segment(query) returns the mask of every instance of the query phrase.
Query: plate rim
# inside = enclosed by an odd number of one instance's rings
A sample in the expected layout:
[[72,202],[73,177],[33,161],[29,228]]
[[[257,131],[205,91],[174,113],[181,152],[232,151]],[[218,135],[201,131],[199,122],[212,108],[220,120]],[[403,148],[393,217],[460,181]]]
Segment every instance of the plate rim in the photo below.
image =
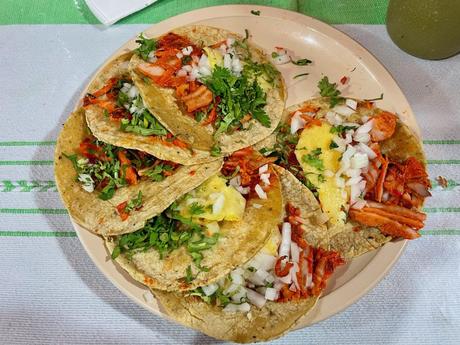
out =
[[[198,21],[235,16],[243,16],[252,17],[251,10],[261,10],[261,17],[275,17],[299,23],[305,25],[337,42],[357,56],[361,56],[361,60],[365,60],[367,65],[371,64],[374,71],[378,72],[381,77],[385,77],[383,83],[380,77],[380,82],[388,85],[395,90],[399,97],[394,103],[404,104],[406,111],[405,117],[401,119],[410,121],[409,126],[420,140],[420,130],[410,105],[400,87],[390,72],[373,54],[347,34],[332,26],[318,19],[301,13],[279,8],[267,6],[243,4],[218,5],[201,8],[173,16],[151,25],[142,31],[147,32],[157,26],[167,26],[171,23],[179,21],[181,25],[172,25],[170,28],[192,24]],[[315,308],[316,312],[307,314],[298,321],[293,329],[298,329],[306,327],[329,318],[344,310],[366,295],[371,290],[388,274],[404,251],[408,240],[399,239],[388,243],[378,249],[375,256],[353,278],[324,297],[320,298]],[[103,244],[103,239],[80,226],[70,217],[78,238],[86,252],[98,269],[115,286],[126,296],[138,305],[156,315],[178,323],[162,310],[159,304],[155,306],[138,297],[134,293],[114,279],[104,266],[108,262],[100,262],[89,248],[86,236],[97,237]],[[83,89],[81,96],[85,94],[88,86],[94,78],[114,57],[127,51],[127,46],[131,45],[136,38],[135,35],[108,57],[94,73],[92,78]],[[373,271],[377,262],[380,267],[384,266],[377,275]],[[343,292],[348,294],[346,302],[338,300]],[[75,109],[79,108],[80,102],[78,100]],[[117,264],[109,261],[112,266]],[[325,308],[329,312],[324,312]]]

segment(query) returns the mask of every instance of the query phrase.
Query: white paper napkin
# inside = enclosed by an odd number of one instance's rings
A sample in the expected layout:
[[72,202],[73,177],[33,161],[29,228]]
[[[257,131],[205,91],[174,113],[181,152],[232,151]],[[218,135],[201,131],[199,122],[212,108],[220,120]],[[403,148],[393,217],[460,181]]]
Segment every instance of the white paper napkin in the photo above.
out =
[[123,18],[148,6],[157,1],[158,0],[85,0],[87,5],[100,22],[106,25],[111,25]]

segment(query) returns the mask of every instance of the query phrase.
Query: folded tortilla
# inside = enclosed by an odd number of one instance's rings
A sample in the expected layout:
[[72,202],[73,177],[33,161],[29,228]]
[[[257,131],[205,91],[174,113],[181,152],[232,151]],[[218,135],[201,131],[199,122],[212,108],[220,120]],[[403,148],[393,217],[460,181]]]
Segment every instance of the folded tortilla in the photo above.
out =
[[[193,265],[193,261],[184,246],[174,250],[161,260],[158,252],[153,248],[143,251],[138,251],[129,259],[127,255],[122,253],[114,260],[136,280],[152,288],[170,291],[184,290],[191,290],[201,286],[209,284],[225,275],[235,268],[249,260],[264,246],[269,237],[271,229],[277,226],[280,221],[282,213],[282,200],[280,183],[277,177],[275,182],[271,183],[270,188],[267,192],[267,199],[250,198],[246,203],[243,219],[239,221],[223,221],[219,231],[220,235],[217,244],[207,250],[202,252],[204,257],[200,265],[210,268],[207,272],[201,271],[189,285],[184,283],[185,273],[188,267]],[[114,238],[106,240],[106,246],[111,254],[119,239]],[[262,206],[258,208],[253,207],[254,203]]]
[[[96,105],[90,105],[86,107],[86,118],[88,125],[92,132],[99,140],[118,146],[143,151],[148,153],[163,160],[167,160],[186,165],[192,165],[212,161],[218,158],[212,157],[209,152],[191,148],[184,148],[173,145],[169,143],[157,136],[152,135],[146,136],[131,132],[125,132],[120,129],[120,123],[116,121],[111,120],[110,117],[104,115],[104,109]],[[88,88],[88,93],[92,93],[101,88],[106,84],[108,80],[115,77],[133,82],[128,70],[128,63],[134,53],[129,52],[115,58],[106,65],[95,77]],[[156,113],[152,113],[153,117],[157,117]]]
[[[353,228],[359,224],[349,220],[344,226],[333,226],[329,225],[328,232],[330,250],[338,251],[344,259],[350,259],[361,255],[378,248],[393,239],[392,237],[384,234],[377,228],[360,225],[360,231],[354,231]],[[394,135],[389,139],[379,142],[381,152],[393,160],[398,161],[403,161],[410,157],[415,157],[420,161],[425,163],[426,161],[421,141],[415,133],[406,125],[402,121],[398,119],[396,129]],[[319,108],[317,115],[318,118],[323,118],[331,109],[328,98],[315,98],[287,108],[284,112],[280,123],[289,125],[288,121],[290,114],[299,109],[308,107]],[[347,122],[357,122],[362,116],[372,117],[384,111],[376,107],[369,109],[360,106],[357,110],[358,113],[347,118]],[[276,142],[276,132],[255,145],[256,149],[271,148]]]
[[[297,325],[300,318],[312,310],[318,301],[319,296],[312,296],[301,300],[286,302],[276,302],[268,301],[261,309],[253,305],[249,314],[238,312],[231,313],[223,312],[222,307],[208,304],[198,297],[186,295],[178,292],[174,293],[152,289],[153,293],[167,313],[172,319],[184,325],[198,330],[214,338],[241,343],[267,341],[279,337]],[[322,213],[318,202],[310,191],[304,186],[288,171],[276,165],[276,171],[280,177],[283,199],[283,205],[289,203],[301,210],[301,216],[305,223],[305,231],[303,237],[311,246],[328,249],[329,245],[326,225],[317,223]],[[279,233],[278,224],[271,230]],[[286,214],[283,210],[283,219]]]
[[[85,192],[77,180],[77,176],[71,161],[62,154],[73,154],[83,139],[91,133],[86,125],[85,118],[85,111],[80,108],[70,115],[59,136],[55,151],[54,168],[57,187],[64,204],[72,218],[79,224],[90,231],[104,236],[122,234],[135,231],[144,226],[146,220],[161,212],[182,195],[195,188],[208,178],[218,172],[222,163],[221,159],[206,164],[193,166],[181,166],[170,176],[159,182],[144,180],[135,185],[119,188],[111,199],[105,201],[101,199],[94,193]],[[143,196],[142,208],[133,212],[126,220],[122,221],[116,209],[119,204],[137,197],[140,190]]]
[[[176,98],[174,89],[161,87],[149,81],[143,75],[136,71],[137,65],[146,62],[135,54],[131,60],[129,68],[133,79],[149,109],[168,130],[179,138],[189,143],[195,148],[206,151],[210,150],[215,143],[219,146],[223,155],[229,154],[240,149],[254,144],[271,134],[277,126],[282,114],[286,97],[284,87],[284,82],[280,74],[274,76],[276,85],[267,92],[267,104],[265,108],[271,122],[270,127],[266,127],[253,119],[249,121],[249,129],[237,131],[231,134],[224,133],[215,140],[211,126],[204,127],[181,110]],[[201,47],[209,46],[229,38],[234,38],[238,40],[242,40],[241,36],[223,29],[200,25],[192,25],[172,30],[173,33],[186,37],[194,44]],[[263,51],[251,43],[248,43],[253,61],[272,64]]]

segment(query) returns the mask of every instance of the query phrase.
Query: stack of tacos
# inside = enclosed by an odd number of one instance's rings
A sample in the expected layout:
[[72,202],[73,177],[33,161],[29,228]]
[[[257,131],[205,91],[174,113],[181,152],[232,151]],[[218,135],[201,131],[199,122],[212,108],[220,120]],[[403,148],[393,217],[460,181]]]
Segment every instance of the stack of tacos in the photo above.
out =
[[423,150],[417,137],[393,114],[376,108],[373,102],[343,98],[326,77],[319,84],[322,96],[285,109],[286,94],[282,77],[269,58],[247,38],[222,29],[196,25],[177,29],[156,38],[138,37],[138,48],[114,58],[93,78],[82,101],[66,122],[58,140],[55,155],[55,172],[58,189],[71,217],[83,227],[103,238],[109,257],[135,280],[147,286],[172,318],[216,338],[242,342],[262,341],[278,337],[296,325],[299,319],[314,308],[336,267],[395,238],[416,238],[425,218],[420,209],[429,193]]

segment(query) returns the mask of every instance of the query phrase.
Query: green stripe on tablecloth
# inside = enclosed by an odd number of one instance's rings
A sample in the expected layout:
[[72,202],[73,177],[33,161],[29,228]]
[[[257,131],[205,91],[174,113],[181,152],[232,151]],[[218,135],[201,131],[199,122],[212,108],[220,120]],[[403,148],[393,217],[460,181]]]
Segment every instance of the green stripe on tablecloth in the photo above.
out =
[[65,209],[60,208],[56,209],[36,208],[0,208],[0,213],[7,214],[52,214],[59,215],[68,214],[67,210]]
[[460,164],[460,160],[427,160],[427,163],[433,165],[438,164],[449,165],[453,165]]
[[460,144],[460,140],[424,140],[423,143],[427,145],[456,145]]
[[435,230],[421,230],[420,233],[422,235],[441,235],[439,236],[446,235],[452,235],[459,236],[460,234],[460,229],[437,229]]
[[46,181],[42,181],[34,180],[33,181],[19,180],[15,181],[11,180],[2,180],[0,185],[3,189],[2,188],[1,192],[48,192],[50,191],[55,192],[57,191],[55,181],[50,180]]
[[75,231],[0,231],[0,237],[75,237],[77,236]]
[[53,165],[53,160],[3,160],[1,161],[0,162],[0,166],[7,166],[24,165],[28,166],[33,165]]
[[56,144],[56,141],[3,141],[5,142],[0,142],[0,147],[9,147],[28,146],[52,146]]
[[[50,209],[46,208],[0,208],[0,213],[7,214],[50,214],[61,215],[68,214],[67,210],[63,208]],[[456,207],[436,207],[434,208],[424,208],[423,211],[427,213],[460,213],[460,208]]]
[[[72,231],[0,231],[0,237],[77,237],[76,232]],[[435,230],[421,230],[419,234],[426,236],[460,236],[460,229],[439,229]]]
[[[56,144],[56,141],[3,141],[5,142],[0,142],[0,147],[8,147],[29,146],[52,146]],[[422,142],[426,145],[458,145],[460,144],[460,140],[425,140]]]
[[[209,6],[231,4],[247,4],[271,6],[300,12],[333,24],[359,23],[364,24],[384,24],[388,0],[250,0],[196,0],[192,1],[176,0],[159,0],[154,4],[120,21],[119,24],[144,24],[155,23],[170,17],[192,10]],[[97,24],[98,21],[88,8],[83,0],[3,0],[0,15],[0,24]]]

